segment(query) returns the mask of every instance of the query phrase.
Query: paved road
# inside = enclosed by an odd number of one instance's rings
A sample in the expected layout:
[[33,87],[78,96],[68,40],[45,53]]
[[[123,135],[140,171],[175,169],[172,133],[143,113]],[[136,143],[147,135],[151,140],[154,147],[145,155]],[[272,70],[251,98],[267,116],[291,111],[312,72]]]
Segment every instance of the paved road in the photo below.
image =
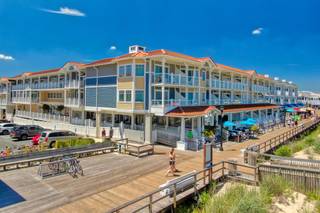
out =
[[10,136],[6,135],[0,135],[0,150],[2,150],[7,146],[8,146],[12,148],[18,148],[19,146],[28,145],[32,145],[32,144],[31,140],[20,141],[14,140],[11,139]]

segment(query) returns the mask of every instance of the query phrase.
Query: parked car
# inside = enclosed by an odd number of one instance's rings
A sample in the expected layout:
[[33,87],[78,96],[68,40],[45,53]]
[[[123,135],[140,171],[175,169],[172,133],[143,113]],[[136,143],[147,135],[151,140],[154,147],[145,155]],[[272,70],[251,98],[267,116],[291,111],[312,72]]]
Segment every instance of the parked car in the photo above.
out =
[[44,131],[44,128],[41,127],[37,125],[20,125],[22,126],[17,126],[12,129],[10,133],[11,138],[21,140],[26,140],[31,137],[33,137],[38,134],[39,134]]
[[49,148],[54,148],[55,146],[55,142],[60,139],[65,139],[78,138],[78,136],[74,133],[70,131],[45,131],[41,133],[41,136],[39,140],[39,143],[44,143],[42,142],[48,143]]
[[10,134],[10,132],[16,125],[17,127],[17,124],[11,123],[0,123],[0,134],[6,135]]

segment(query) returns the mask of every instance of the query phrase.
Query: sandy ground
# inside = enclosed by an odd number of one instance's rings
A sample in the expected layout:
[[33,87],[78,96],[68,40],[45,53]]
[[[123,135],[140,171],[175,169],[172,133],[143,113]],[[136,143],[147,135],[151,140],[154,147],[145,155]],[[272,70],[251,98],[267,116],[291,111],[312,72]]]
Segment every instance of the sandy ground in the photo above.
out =
[[[315,206],[314,202],[310,202],[307,198],[307,196],[301,193],[295,192],[293,192],[290,196],[286,197],[284,196],[278,197],[273,199],[273,202],[271,207],[269,210],[270,213],[298,213],[315,212]],[[222,194],[229,188],[233,185],[238,183],[227,182],[219,191],[216,195],[220,195]],[[258,190],[259,187],[255,186],[248,185],[244,185],[250,190]]]

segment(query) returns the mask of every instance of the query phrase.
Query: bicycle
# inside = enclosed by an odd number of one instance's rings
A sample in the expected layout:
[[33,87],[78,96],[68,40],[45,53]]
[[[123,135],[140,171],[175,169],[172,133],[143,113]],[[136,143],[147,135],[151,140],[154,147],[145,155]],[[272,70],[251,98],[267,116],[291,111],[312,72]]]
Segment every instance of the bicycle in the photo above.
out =
[[69,158],[67,159],[66,160],[66,171],[74,178],[75,178],[79,175],[76,174],[80,174],[82,177],[84,174],[84,173],[79,160],[75,158]]

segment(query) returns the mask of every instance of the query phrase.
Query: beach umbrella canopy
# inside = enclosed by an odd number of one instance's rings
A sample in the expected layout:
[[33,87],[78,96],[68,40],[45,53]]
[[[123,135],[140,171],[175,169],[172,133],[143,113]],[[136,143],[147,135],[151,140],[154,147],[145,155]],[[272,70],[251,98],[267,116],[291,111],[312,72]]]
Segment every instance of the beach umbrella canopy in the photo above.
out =
[[236,126],[236,124],[230,121],[227,121],[223,123],[223,126],[226,127],[231,127]]
[[286,112],[294,112],[296,111],[292,108],[288,108],[287,110],[286,108]]
[[247,118],[246,122],[247,121],[252,123],[256,123],[257,121],[255,119],[251,118]]
[[240,123],[241,125],[252,126],[256,124],[247,120],[243,120],[245,121],[241,121]]

